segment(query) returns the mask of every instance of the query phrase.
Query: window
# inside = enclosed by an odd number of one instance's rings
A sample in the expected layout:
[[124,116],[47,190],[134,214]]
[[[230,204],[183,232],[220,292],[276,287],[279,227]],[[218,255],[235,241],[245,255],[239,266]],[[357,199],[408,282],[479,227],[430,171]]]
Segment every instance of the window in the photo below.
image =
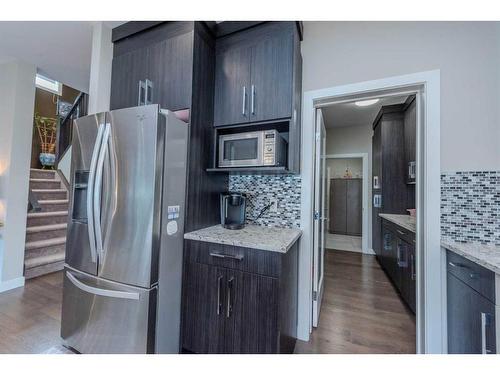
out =
[[37,73],[35,83],[38,88],[48,91],[60,96],[62,93],[62,85],[61,83],[51,79],[43,76]]

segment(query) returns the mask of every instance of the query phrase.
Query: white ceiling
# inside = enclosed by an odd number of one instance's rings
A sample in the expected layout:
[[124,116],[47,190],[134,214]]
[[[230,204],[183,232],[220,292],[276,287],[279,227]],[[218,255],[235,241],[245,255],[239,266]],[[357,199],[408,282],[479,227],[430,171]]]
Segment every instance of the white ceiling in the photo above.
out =
[[[44,75],[81,91],[88,92],[90,70],[92,35],[92,27],[95,22],[91,21],[1,21],[0,26],[0,63],[13,59],[19,59],[36,65],[40,73]],[[115,27],[123,22],[104,22],[109,27]]]
[[323,116],[326,128],[356,126],[372,124],[379,111],[382,106],[406,102],[407,96],[393,96],[391,97],[387,97],[381,98],[376,104],[364,107],[355,106],[354,102],[335,104],[322,108]]

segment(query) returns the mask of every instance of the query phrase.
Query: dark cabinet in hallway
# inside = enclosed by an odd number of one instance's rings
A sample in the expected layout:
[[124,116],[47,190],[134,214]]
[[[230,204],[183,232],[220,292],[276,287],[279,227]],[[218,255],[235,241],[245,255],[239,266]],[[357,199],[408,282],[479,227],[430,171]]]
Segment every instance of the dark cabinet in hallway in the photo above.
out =
[[362,232],[362,179],[330,179],[329,204],[329,229],[330,233],[350,235],[360,236]]
[[382,249],[380,255],[377,256],[381,265],[406,303],[414,314],[416,311],[416,291],[415,234],[387,220],[382,219]]

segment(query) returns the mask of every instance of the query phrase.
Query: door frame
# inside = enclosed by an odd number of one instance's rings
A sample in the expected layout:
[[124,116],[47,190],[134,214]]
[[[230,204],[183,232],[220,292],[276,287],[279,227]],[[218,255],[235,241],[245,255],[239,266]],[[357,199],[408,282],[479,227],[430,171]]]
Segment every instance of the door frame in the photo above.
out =
[[[371,255],[375,254],[372,248],[369,247],[368,242],[369,227],[369,214],[368,210],[369,194],[369,188],[368,184],[369,180],[368,169],[369,157],[368,153],[349,153],[347,154],[326,154],[324,159],[337,159],[362,158],[362,179],[363,177],[362,186],[362,253]],[[327,206],[328,208],[329,199],[327,202]],[[325,191],[329,191],[328,187]]]
[[312,199],[311,188],[313,182],[314,112],[315,108],[331,102],[349,101],[360,98],[378,97],[406,93],[417,93],[417,175],[418,181],[416,189],[417,209],[421,214],[417,218],[416,254],[417,262],[417,298],[416,341],[417,353],[445,353],[446,349],[445,289],[443,280],[445,256],[440,247],[440,69],[404,75],[307,91],[303,95],[301,162],[301,224],[302,233],[299,263],[298,338],[308,341],[312,328],[312,257],[313,253],[312,234]]
[[[325,242],[325,218],[324,213],[326,205],[325,200],[326,195],[325,192],[326,183],[325,185],[326,160],[320,151],[326,152],[326,127],[324,123],[323,114],[320,109],[315,109],[315,133],[314,166],[314,176],[313,199],[314,201],[313,210],[319,214],[319,217],[313,221],[313,270],[313,278],[312,325],[317,328],[319,322],[319,318],[324,290],[324,264]],[[318,264],[321,264],[320,270],[316,269]],[[322,275],[317,279],[318,271]],[[318,202],[320,207],[315,207]],[[321,145],[318,151],[318,143]],[[316,298],[314,298],[314,292],[316,292]],[[316,228],[318,232],[316,235]],[[317,280],[318,285],[315,284]]]

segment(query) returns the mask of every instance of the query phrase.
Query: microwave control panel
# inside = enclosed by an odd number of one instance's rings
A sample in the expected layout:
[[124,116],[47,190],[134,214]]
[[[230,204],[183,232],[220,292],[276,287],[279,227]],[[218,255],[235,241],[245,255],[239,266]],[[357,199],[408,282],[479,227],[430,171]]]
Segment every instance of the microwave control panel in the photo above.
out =
[[275,151],[277,131],[267,131],[265,132],[264,133],[264,141],[263,164],[266,165],[275,165],[276,161],[275,160]]

